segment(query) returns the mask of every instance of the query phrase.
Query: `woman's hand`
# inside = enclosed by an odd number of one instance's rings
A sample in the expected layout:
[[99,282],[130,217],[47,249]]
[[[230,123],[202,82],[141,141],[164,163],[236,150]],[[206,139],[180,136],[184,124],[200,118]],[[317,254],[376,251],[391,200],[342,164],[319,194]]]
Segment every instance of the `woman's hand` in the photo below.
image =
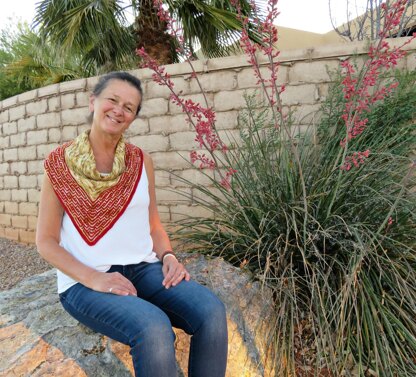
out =
[[125,296],[130,295],[137,296],[137,291],[133,284],[124,276],[118,272],[107,273],[103,272],[95,271],[91,276],[87,284],[86,285],[90,288],[96,291],[112,294],[120,295]]
[[182,263],[178,262],[178,261],[174,255],[169,254],[164,258],[162,272],[163,270],[164,279],[162,283],[165,287],[167,289],[178,284],[184,279],[189,282],[190,278],[190,274],[185,268]]

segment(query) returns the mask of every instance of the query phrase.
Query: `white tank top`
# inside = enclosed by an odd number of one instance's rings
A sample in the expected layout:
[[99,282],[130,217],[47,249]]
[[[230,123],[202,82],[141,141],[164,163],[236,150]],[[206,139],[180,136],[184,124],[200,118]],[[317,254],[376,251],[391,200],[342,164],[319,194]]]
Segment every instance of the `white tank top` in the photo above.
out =
[[[153,242],[150,234],[149,211],[149,202],[148,181],[145,168],[143,167],[141,178],[131,201],[125,211],[108,232],[94,245],[90,246],[86,243],[78,232],[69,216],[64,212],[60,235],[60,246],[69,252],[78,260],[88,266],[102,272],[108,271],[112,265],[122,265],[137,264],[141,262],[155,263],[158,259],[153,251]],[[77,283],[77,282],[57,269],[58,293],[61,293]]]

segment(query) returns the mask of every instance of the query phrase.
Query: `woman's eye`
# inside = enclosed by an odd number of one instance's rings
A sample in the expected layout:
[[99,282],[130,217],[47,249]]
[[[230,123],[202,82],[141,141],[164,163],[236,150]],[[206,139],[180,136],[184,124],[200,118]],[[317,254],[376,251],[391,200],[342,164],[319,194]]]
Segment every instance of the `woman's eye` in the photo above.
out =
[[117,101],[113,98],[107,98],[107,100],[113,103],[114,103]]

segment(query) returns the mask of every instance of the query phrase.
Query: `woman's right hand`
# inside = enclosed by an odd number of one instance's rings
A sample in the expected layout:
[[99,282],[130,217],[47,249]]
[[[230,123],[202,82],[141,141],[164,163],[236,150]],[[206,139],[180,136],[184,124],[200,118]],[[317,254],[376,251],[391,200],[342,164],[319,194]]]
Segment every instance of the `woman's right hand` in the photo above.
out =
[[46,173],[42,187],[38,218],[36,237],[36,242],[38,250],[41,256],[52,265],[74,280],[94,290],[102,292],[120,295],[133,295],[137,296],[137,291],[131,282],[121,274],[117,272],[111,273],[100,272],[82,263],[60,245],[60,236],[61,226],[64,210],[59,200],[54,191],[51,183]]
[[130,295],[137,296],[137,291],[133,284],[128,279],[118,272],[107,273],[105,272],[94,271],[91,275],[87,284],[86,285],[90,288],[96,291],[125,296]]

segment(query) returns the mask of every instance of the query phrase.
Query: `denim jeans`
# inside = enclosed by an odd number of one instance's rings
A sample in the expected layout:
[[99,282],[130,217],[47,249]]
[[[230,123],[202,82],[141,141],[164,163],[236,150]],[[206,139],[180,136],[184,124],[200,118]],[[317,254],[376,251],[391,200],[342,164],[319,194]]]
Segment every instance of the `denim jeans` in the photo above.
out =
[[161,263],[143,263],[137,265],[113,266],[108,272],[119,272],[131,281],[137,289],[138,296],[122,296],[94,291],[78,283],[59,295],[64,309],[81,323],[94,330],[131,347],[130,353],[132,357],[136,377],[173,377],[177,375],[174,345],[175,336],[171,326],[182,329],[191,336],[191,342],[189,360],[189,377],[221,377],[225,375],[227,356],[227,325],[224,305],[210,290],[192,280],[180,282],[177,286],[166,289],[162,284],[163,276]]

